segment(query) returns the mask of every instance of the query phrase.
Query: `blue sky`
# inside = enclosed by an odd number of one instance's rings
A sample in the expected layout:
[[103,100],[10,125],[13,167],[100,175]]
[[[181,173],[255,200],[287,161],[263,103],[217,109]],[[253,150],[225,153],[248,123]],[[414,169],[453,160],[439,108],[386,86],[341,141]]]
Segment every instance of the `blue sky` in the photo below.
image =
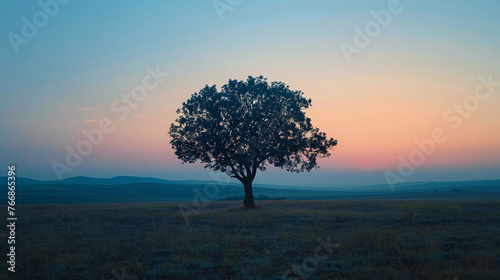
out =
[[[272,170],[257,177],[257,182],[266,183],[368,184],[385,182],[384,172],[397,170],[400,154],[404,157],[413,151],[415,139],[424,139],[436,127],[445,126],[441,114],[475,91],[478,76],[494,75],[500,81],[500,22],[498,1],[400,1],[401,13],[391,15],[391,20],[349,64],[339,46],[343,41],[352,44],[356,27],[363,29],[373,18],[371,13],[387,9],[388,1],[243,1],[224,13],[221,21],[212,1],[74,1],[58,5],[59,9],[27,44],[20,44],[16,54],[9,40],[9,32],[22,36],[23,16],[32,23],[34,15],[43,10],[37,1],[5,1],[0,4],[2,15],[0,53],[2,92],[0,133],[0,159],[3,165],[14,163],[24,177],[54,179],[53,161],[64,163],[67,146],[74,147],[83,139],[82,130],[96,128],[96,120],[107,117],[115,121],[116,129],[65,177],[80,175],[102,177],[130,175],[178,179],[211,179],[210,173],[198,165],[181,165],[171,149],[165,132],[175,117],[175,109],[194,92],[209,84],[223,85],[229,78],[244,79],[249,75],[261,75],[287,83],[313,99],[313,106],[308,112],[317,126],[339,141],[339,145],[330,158],[319,161],[322,168],[309,174],[292,175],[280,170]],[[468,117],[460,129],[449,133],[449,139],[405,180],[497,179],[500,169],[499,90]],[[109,106],[113,101],[142,83],[148,67],[158,67],[170,73],[125,120],[119,122]]]

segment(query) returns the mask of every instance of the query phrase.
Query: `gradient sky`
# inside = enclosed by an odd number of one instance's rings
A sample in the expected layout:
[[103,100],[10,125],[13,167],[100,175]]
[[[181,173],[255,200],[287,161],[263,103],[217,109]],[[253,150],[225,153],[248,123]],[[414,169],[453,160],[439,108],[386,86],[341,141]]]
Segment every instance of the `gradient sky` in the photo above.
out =
[[[56,179],[51,163],[55,161],[65,164],[66,146],[75,147],[83,139],[82,130],[99,128],[98,119],[110,118],[115,128],[82,162],[64,177],[80,176],[107,177],[123,175],[148,176],[170,179],[195,179],[210,180],[217,177],[200,165],[181,165],[169,145],[170,137],[165,133],[176,117],[175,111],[192,93],[201,89],[205,84],[221,86],[229,79],[245,79],[249,75],[263,75],[271,81],[282,81],[313,99],[313,106],[306,111],[315,125],[340,142],[330,158],[319,160],[320,167],[308,174],[289,174],[282,170],[271,169],[257,176],[255,183],[292,184],[326,184],[335,185],[384,183],[386,170],[398,174],[399,157],[408,158],[417,148],[415,141],[431,137],[433,129],[442,128],[447,136],[405,181],[443,180],[500,179],[500,86],[459,124],[453,111],[450,115],[456,121],[445,121],[443,114],[474,95],[480,75],[500,82],[500,1],[400,1],[402,12],[392,15],[391,19],[348,64],[339,46],[343,42],[354,45],[355,28],[364,29],[366,24],[374,20],[371,11],[386,10],[390,0],[356,1],[243,1],[219,17],[212,1],[72,1],[60,8],[27,44],[19,44],[19,53],[15,53],[7,35],[11,32],[22,36],[23,16],[32,22],[35,14],[42,10],[37,1],[2,1],[0,56],[2,95],[0,106],[0,165],[16,164],[19,176],[42,179]],[[141,84],[149,66],[154,67],[170,73],[123,121],[110,107],[112,102]]]

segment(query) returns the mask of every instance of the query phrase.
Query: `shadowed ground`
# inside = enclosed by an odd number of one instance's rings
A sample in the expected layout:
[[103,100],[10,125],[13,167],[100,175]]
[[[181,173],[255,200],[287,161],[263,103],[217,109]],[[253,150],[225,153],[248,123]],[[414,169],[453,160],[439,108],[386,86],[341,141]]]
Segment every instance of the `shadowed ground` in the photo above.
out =
[[[212,202],[198,215],[191,216],[189,225],[183,218],[176,203],[22,205],[17,209],[16,246],[16,279],[281,279],[286,272],[288,276],[306,279],[497,279],[500,274],[500,202],[456,201],[421,201],[395,200],[365,201],[351,200],[347,201],[261,201],[257,210],[242,210],[240,201],[224,201]],[[3,261],[0,278],[5,279],[7,266]],[[6,230],[2,229],[2,243],[6,244],[5,236]],[[3,256],[7,246],[2,246]]]

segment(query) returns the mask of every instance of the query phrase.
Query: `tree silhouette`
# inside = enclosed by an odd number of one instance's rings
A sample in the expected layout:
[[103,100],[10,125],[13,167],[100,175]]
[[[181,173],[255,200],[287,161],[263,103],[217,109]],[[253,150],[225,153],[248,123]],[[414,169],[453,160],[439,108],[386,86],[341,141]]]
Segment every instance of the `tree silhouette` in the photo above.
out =
[[337,145],[337,140],[329,138],[311,124],[311,119],[306,117],[303,110],[311,106],[311,99],[303,98],[303,92],[290,90],[288,85],[281,82],[273,82],[269,84],[264,76],[254,77],[249,76],[246,81],[229,80],[219,92],[214,84],[211,88],[207,85],[197,93],[193,94],[177,111],[178,117],[171,126],[169,132],[172,139],[170,143],[176,154],[184,163],[193,163],[199,160],[208,168],[225,173],[243,183],[245,192],[244,208],[255,208],[252,189],[252,183],[258,170],[264,171],[268,164],[297,173],[317,168],[317,158],[331,156],[328,150]]

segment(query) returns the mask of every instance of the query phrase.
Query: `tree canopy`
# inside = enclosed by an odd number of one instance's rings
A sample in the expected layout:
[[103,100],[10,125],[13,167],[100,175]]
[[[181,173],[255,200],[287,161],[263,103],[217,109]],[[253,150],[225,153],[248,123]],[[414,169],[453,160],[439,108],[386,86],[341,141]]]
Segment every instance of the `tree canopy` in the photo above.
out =
[[317,158],[330,156],[329,150],[337,145],[337,140],[328,137],[311,123],[311,119],[306,116],[304,110],[311,106],[311,99],[306,99],[301,91],[291,90],[288,85],[281,82],[268,82],[263,76],[255,77],[249,76],[246,81],[231,80],[218,91],[215,85],[207,86],[195,93],[177,111],[179,116],[171,126],[169,132],[172,138],[170,142],[177,156],[185,163],[192,163],[199,161],[205,164],[205,168],[221,171],[239,180],[243,183],[250,181],[250,186],[258,170],[264,171],[267,165],[273,165],[291,172],[309,171],[318,167]]

